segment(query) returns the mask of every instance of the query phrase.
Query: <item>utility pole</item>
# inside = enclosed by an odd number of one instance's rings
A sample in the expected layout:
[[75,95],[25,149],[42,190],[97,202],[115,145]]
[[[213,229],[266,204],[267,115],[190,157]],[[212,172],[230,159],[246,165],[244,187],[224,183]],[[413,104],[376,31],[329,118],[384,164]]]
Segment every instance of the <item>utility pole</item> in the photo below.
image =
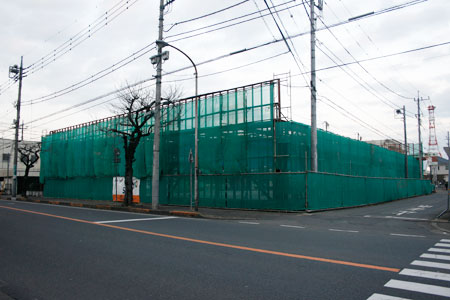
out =
[[[450,180],[450,155],[447,151],[448,157],[448,170],[447,187],[447,211],[449,210],[450,200],[450,190],[449,192],[448,184]],[[450,132],[448,132],[447,135],[447,146],[449,150],[450,148]]]
[[405,155],[405,178],[408,178],[408,146],[407,142],[406,117],[406,110],[404,105],[403,108],[403,113],[404,131]]
[[446,137],[447,141],[447,146],[450,147],[450,132],[447,133],[447,139]]
[[311,40],[311,82],[310,86],[311,92],[311,148],[311,171],[316,172],[318,171],[317,144],[317,127],[316,104],[316,87],[315,52],[315,28],[316,23],[314,11],[315,4],[315,0],[310,0],[310,18],[311,32],[310,36]]
[[19,133],[20,119],[21,97],[22,86],[23,70],[23,56],[21,56],[21,61],[19,69],[16,64],[15,66],[9,68],[10,74],[18,74],[19,88],[18,92],[17,109],[17,114],[15,122],[15,134],[14,149],[13,172],[12,198],[12,200],[16,200],[17,192],[17,173],[18,151],[18,141]]
[[22,120],[21,131],[21,140],[19,141],[23,141],[24,139],[24,123]]
[[418,112],[417,116],[418,120],[418,131],[419,149],[419,161],[420,179],[424,178],[423,177],[423,172],[422,159],[423,153],[422,153],[421,134],[421,120],[420,103],[421,99],[419,96],[419,90],[418,92],[418,97],[416,101],[417,101],[417,106]]
[[405,178],[408,178],[408,153],[407,144],[408,146],[407,142],[406,117],[406,113],[405,104],[403,107],[403,116],[404,130],[404,134],[405,152]]
[[[157,73],[156,77],[155,108],[154,140],[153,147],[153,155],[152,190],[152,209],[158,209],[159,205],[159,184],[160,182],[159,177],[160,169],[159,165],[160,159],[159,155],[160,153],[160,112],[161,94],[162,72],[162,46],[157,44]],[[163,32],[164,10],[165,7],[164,0],[160,0],[159,27],[159,31],[158,40],[163,40]]]
[[328,132],[329,123],[326,121],[324,121],[324,125],[325,125],[326,132]]
[[438,217],[438,218],[448,211],[449,211],[450,205],[450,192],[448,184],[449,184],[450,180],[450,132],[447,132],[447,147],[444,147],[444,149],[447,155],[448,159],[448,176],[446,185],[447,193],[447,209],[441,213]]

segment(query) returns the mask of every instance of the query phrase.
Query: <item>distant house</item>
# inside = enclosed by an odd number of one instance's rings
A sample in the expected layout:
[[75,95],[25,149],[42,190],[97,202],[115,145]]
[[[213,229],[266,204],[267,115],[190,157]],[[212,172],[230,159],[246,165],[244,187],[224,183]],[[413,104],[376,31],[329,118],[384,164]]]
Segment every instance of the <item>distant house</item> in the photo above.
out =
[[385,148],[389,150],[395,151],[401,153],[405,153],[404,146],[402,143],[394,139],[385,139],[383,140],[372,140],[366,141],[367,143],[379,146]]
[[448,160],[440,157],[437,157],[438,163],[437,174],[437,178],[438,182],[444,182],[442,181],[448,182],[448,171],[449,173],[448,164]]
[[[0,193],[10,194],[12,188],[14,157],[14,140],[8,139],[0,139]],[[30,170],[29,175],[29,183],[36,186],[34,189],[36,190],[40,190],[39,182],[40,168],[40,160],[38,160],[34,167]],[[25,171],[25,166],[20,160],[20,153],[18,156],[17,172],[18,180],[18,192],[20,193],[24,187],[23,186],[23,178]],[[19,143],[28,143],[26,144],[38,143],[31,141],[23,141]]]

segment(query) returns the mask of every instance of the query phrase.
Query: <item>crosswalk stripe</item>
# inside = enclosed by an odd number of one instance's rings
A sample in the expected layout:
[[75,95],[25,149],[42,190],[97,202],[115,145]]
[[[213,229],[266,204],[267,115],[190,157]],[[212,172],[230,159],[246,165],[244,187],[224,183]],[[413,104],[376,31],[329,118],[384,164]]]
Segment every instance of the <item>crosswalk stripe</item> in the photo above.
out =
[[446,243],[437,243],[433,246],[439,247],[443,247],[450,248],[450,244]]
[[435,295],[450,297],[450,288],[432,285],[406,281],[396,280],[392,279],[384,285],[387,287],[405,290],[418,292]]
[[434,248],[429,248],[428,251],[433,252],[449,253],[450,253],[450,249]]
[[370,296],[367,300],[411,300],[406,298],[402,298],[386,295],[375,293],[374,294]]
[[422,258],[438,259],[443,260],[450,260],[450,256],[446,255],[431,254],[425,253],[420,256]]
[[420,270],[412,269],[404,269],[398,274],[403,275],[418,277],[433,279],[446,281],[450,281],[450,274],[437,272],[433,272]]
[[429,267],[437,268],[446,269],[450,270],[450,264],[434,262],[424,261],[418,260],[416,260],[411,263],[413,265]]
[[450,239],[442,239],[439,241],[443,242],[447,242],[450,243]]

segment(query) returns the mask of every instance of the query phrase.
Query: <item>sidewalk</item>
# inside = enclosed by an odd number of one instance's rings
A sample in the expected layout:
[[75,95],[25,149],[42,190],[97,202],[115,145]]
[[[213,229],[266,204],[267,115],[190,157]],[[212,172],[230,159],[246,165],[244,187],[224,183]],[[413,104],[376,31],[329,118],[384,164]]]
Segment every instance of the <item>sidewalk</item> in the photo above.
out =
[[[198,213],[185,206],[167,205],[160,205],[158,210],[153,210],[151,204],[152,203],[144,203],[134,204],[128,207],[124,207],[121,202],[97,200],[66,199],[39,197],[26,197],[18,196],[16,201],[21,201],[39,203],[77,207],[121,211],[139,213],[166,215],[185,217],[203,218],[229,220],[251,220],[275,218],[285,214],[307,214],[304,212],[289,212],[236,209],[206,208],[199,208]],[[11,200],[11,196],[0,195],[0,199],[7,200]]]
[[[433,224],[439,229],[446,232],[450,233],[450,210],[446,211],[443,211],[441,214],[443,215],[439,215],[433,220]],[[437,194],[442,194],[443,200],[447,201],[448,193],[445,189],[437,189]]]
[[[184,217],[202,218],[228,220],[248,220],[275,219],[287,214],[291,215],[309,215],[310,213],[302,211],[295,212],[277,211],[268,211],[222,208],[206,208],[200,207],[197,213],[186,206],[166,205],[160,205],[158,210],[152,210],[151,203],[139,203],[128,207],[124,207],[121,202],[97,200],[65,199],[57,198],[35,197],[26,197],[18,196],[16,201],[21,201],[39,203],[77,207],[120,211],[149,214],[170,215]],[[440,216],[436,215],[434,219],[430,222],[440,230],[450,233],[450,210]],[[438,190],[439,197],[447,197],[446,191]],[[0,199],[10,200],[12,196],[0,195]]]

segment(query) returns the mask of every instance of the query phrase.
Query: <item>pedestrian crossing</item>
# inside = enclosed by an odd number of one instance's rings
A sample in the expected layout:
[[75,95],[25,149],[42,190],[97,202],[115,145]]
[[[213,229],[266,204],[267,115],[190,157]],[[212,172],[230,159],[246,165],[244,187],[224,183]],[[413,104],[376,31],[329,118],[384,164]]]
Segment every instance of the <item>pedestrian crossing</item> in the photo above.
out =
[[[427,250],[427,252],[420,255],[420,259],[415,260],[410,263],[410,267],[404,269],[399,272],[399,277],[388,281],[384,286],[388,292],[387,294],[376,293],[372,294],[367,300],[401,300],[424,299],[430,299],[430,297],[435,297],[441,299],[441,297],[450,298],[450,239],[442,239],[432,247]],[[407,294],[407,298],[403,297]]]

